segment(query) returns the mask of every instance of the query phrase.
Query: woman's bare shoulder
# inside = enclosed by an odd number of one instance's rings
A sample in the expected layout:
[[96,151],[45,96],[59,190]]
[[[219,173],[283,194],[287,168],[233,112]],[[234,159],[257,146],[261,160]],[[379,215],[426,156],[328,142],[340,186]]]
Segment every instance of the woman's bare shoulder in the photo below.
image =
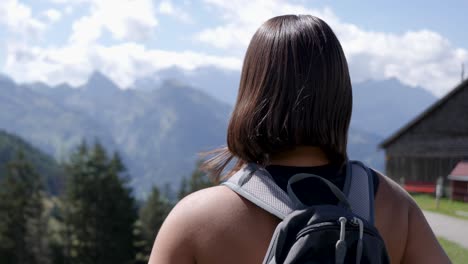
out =
[[238,208],[239,204],[238,197],[231,191],[224,187],[218,186],[198,191],[187,196],[177,203],[165,220],[158,233],[154,244],[149,263],[194,263],[200,249],[200,245],[205,245],[200,241],[210,241],[211,234],[217,234],[221,224],[230,218],[225,214],[229,213],[228,208]]
[[405,190],[397,183],[389,177],[378,171],[374,169],[379,178],[379,185],[377,194],[376,201],[381,201],[387,203],[390,205],[398,205],[399,209],[403,206],[408,208],[405,209],[409,209],[409,207],[415,205],[414,201],[407,191]]
[[184,227],[186,233],[195,238],[202,237],[206,239],[212,233],[215,237],[219,232],[223,232],[233,226],[245,225],[251,222],[258,220],[259,215],[264,214],[264,211],[260,209],[225,186],[215,186],[198,191],[191,194],[182,199],[173,209],[166,220],[166,223],[172,223]]
[[[190,259],[203,259],[215,257],[219,254],[229,254],[223,251],[228,248],[235,248],[245,243],[245,237],[249,237],[253,233],[261,239],[270,237],[276,223],[267,220],[272,219],[267,213],[241,197],[225,186],[217,186],[198,191],[189,195],[180,201],[174,208],[166,219],[155,241],[152,254],[152,263],[174,263],[164,261],[170,259],[177,259],[179,263],[193,263]],[[182,247],[185,251],[182,255],[180,251]],[[213,253],[214,248],[217,253]],[[185,257],[187,259],[179,259]]]
[[210,222],[230,222],[240,220],[237,218],[244,216],[246,211],[252,211],[252,205],[227,187],[220,185],[221,186],[210,187],[193,193],[187,196],[178,203],[174,209],[174,213],[180,214],[182,216],[189,217],[190,220],[201,221],[210,220]]
[[440,246],[437,241],[420,208],[411,196],[398,184],[388,177],[381,173],[377,172],[379,179],[379,187],[376,198],[376,225],[386,244],[392,262],[401,263],[450,263],[445,253]]
[[375,198],[375,212],[376,226],[385,242],[389,256],[393,263],[400,263],[405,251],[409,223],[408,218],[410,207],[411,199],[404,189],[402,188],[390,178],[377,171],[376,172],[379,178],[379,185],[376,197]]

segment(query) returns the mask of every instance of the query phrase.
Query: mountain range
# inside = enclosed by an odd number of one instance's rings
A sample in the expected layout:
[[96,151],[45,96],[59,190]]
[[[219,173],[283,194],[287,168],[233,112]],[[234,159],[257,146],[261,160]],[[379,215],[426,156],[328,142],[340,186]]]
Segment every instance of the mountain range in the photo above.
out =
[[[190,71],[174,68],[161,71],[136,81],[134,86],[127,89],[122,89],[101,72],[94,72],[86,83],[79,87],[72,87],[66,84],[51,87],[42,83],[17,84],[6,76],[0,76],[0,129],[15,133],[47,153],[51,154],[58,160],[64,160],[74,147],[83,140],[91,141],[98,140],[110,151],[119,151],[132,177],[132,184],[138,196],[145,196],[152,184],[162,185],[167,183],[177,187],[182,177],[188,176],[194,168],[200,151],[207,151],[225,144],[227,122],[235,100],[239,78],[239,72],[221,70],[213,67],[205,67]],[[381,81],[369,81],[353,84],[354,106],[348,149],[351,158],[362,160],[378,169],[383,169],[383,154],[376,149],[378,143],[437,99],[421,88],[405,86],[395,79]]]
[[[361,131],[363,131],[383,137],[387,137],[435,101],[436,97],[421,87],[413,87],[402,84],[397,78],[392,78],[385,80],[368,80],[357,83],[353,83],[353,114],[351,126]],[[154,74],[137,80],[131,88],[138,90],[151,90],[156,89],[166,80],[172,80],[195,87],[221,101],[230,105],[234,105],[240,80],[240,73],[235,71],[230,71],[224,70],[211,66],[205,66],[190,70],[185,70],[175,67],[162,70]]]

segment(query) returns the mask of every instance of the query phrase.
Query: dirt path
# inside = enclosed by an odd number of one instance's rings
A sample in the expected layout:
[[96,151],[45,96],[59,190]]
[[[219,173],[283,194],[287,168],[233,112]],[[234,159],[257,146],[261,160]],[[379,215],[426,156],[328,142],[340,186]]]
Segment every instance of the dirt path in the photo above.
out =
[[468,249],[468,221],[432,212],[424,211],[424,214],[426,218],[433,230],[436,235],[452,241]]

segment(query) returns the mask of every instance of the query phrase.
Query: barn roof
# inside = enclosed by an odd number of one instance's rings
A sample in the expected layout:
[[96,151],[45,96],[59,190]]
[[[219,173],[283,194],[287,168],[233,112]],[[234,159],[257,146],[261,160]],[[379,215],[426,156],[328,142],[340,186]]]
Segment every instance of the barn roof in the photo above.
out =
[[449,175],[449,177],[447,177],[451,180],[462,181],[468,181],[468,161],[460,161],[455,167]]
[[451,91],[443,97],[437,101],[411,121],[397,131],[379,144],[379,148],[386,148],[399,138],[413,127],[422,121],[431,114],[435,111],[441,107],[449,100],[464,89],[464,88],[468,88],[468,79],[466,79],[457,86]]

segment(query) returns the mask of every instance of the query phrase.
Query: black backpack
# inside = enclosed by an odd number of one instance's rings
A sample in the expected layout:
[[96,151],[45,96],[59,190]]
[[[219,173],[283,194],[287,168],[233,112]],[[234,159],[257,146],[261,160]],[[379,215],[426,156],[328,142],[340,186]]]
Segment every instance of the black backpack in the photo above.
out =
[[[333,263],[337,264],[360,263],[383,264],[390,263],[384,242],[374,225],[374,202],[373,179],[369,168],[356,161],[348,161],[346,167],[346,178],[343,192],[331,182],[320,176],[302,173],[294,175],[288,182],[286,193],[274,181],[270,174],[263,168],[253,163],[248,164],[222,184],[226,186],[263,209],[280,218],[282,222],[278,225],[274,233],[264,260],[263,264],[310,264],[314,263],[321,264]],[[324,183],[339,200],[338,205],[320,205],[308,206],[301,202],[294,192],[292,185],[305,179],[313,179]]]

